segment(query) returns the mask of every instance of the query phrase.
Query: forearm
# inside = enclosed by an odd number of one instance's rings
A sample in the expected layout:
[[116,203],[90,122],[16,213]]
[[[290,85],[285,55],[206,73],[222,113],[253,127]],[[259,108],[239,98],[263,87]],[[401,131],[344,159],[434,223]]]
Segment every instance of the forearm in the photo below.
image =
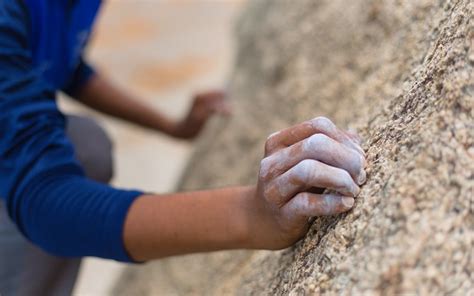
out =
[[138,198],[132,205],[126,218],[124,230],[124,240],[126,248],[131,256],[136,260],[141,261],[189,253],[241,248],[249,248],[249,232],[250,226],[248,217],[249,207],[252,203],[248,201],[253,198],[254,191],[253,187],[236,187],[213,190],[171,194],[167,195],[145,195]]
[[77,94],[78,101],[97,111],[128,121],[141,126],[166,133],[170,135],[174,134],[176,127],[175,122],[163,114],[137,99],[116,86],[105,78],[99,74],[95,74],[84,86]]

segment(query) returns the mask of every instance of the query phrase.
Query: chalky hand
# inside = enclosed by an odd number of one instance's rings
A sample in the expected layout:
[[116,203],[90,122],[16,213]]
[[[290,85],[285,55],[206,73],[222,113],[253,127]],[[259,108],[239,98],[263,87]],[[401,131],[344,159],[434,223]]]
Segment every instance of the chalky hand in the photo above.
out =
[[[336,127],[328,118],[318,117],[273,134],[267,139],[265,147],[265,156],[261,163],[255,198],[260,215],[263,219],[258,222],[265,230],[255,235],[258,241],[266,245],[261,247],[278,248],[289,246],[304,235],[308,228],[308,217],[334,215],[347,211],[352,208],[354,201],[360,190],[359,186],[366,181],[365,164],[365,154],[359,144],[359,140],[356,134],[343,131]],[[312,194],[313,187],[331,189],[331,193]]]

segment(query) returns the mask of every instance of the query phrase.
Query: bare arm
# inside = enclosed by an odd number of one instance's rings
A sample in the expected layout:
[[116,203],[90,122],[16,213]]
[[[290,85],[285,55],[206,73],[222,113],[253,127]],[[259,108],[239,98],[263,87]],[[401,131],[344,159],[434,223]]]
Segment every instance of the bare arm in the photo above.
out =
[[125,224],[124,237],[126,247],[134,259],[141,261],[175,255],[197,252],[202,252],[227,249],[248,248],[248,229],[246,213],[254,189],[250,187],[234,187],[214,190],[172,194],[162,196],[146,195],[138,198],[131,207]]
[[[240,248],[255,249],[279,249],[289,246],[301,238],[308,231],[308,217],[327,215],[335,215],[349,210],[354,205],[354,198],[359,192],[359,185],[365,182],[364,153],[353,136],[336,128],[327,118],[317,118],[282,131],[273,135],[267,140],[265,157],[261,163],[257,186],[226,188],[222,189],[164,195],[145,195],[138,198],[130,209],[125,223],[124,236],[125,246],[133,258],[140,261],[188,253]],[[320,194],[311,193],[313,188],[330,188],[337,193]]]
[[144,103],[112,83],[100,74],[95,74],[80,91],[77,96],[78,100],[89,107],[98,111],[139,125],[143,127],[162,132],[174,137],[190,139],[197,136],[204,125],[211,115],[216,113],[221,114],[228,114],[229,108],[225,102],[223,93],[216,91],[199,94],[195,97],[194,102],[186,118],[180,121],[173,120],[161,112]]

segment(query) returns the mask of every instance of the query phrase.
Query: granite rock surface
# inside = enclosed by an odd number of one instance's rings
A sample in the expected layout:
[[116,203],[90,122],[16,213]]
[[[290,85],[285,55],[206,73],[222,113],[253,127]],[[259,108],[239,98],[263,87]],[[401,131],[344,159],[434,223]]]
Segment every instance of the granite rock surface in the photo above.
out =
[[238,251],[196,255],[167,259],[128,269],[116,290],[117,294],[128,295],[307,295],[318,294],[369,295],[411,293],[426,295],[474,295],[474,212],[474,26],[473,22],[474,2],[467,0],[440,1],[436,0],[353,0],[311,0],[287,1],[261,0],[250,1],[238,25],[239,50],[230,92],[235,106],[235,115],[231,120],[215,120],[200,141],[180,187],[186,190],[255,182],[265,139],[270,133],[301,121],[321,115],[331,118],[337,125],[357,129],[364,139],[363,145],[368,157],[368,178],[351,212],[341,216],[316,219],[307,236],[293,247],[282,251]]

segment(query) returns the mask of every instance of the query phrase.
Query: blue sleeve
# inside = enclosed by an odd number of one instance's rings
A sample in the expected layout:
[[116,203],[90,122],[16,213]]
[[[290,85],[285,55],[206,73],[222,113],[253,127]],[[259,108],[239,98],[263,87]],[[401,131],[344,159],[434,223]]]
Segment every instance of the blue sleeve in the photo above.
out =
[[73,76],[70,82],[63,91],[71,97],[75,98],[77,94],[86,83],[96,74],[94,69],[81,57],[80,61],[74,72]]
[[34,243],[50,253],[61,256],[95,256],[123,261],[130,261],[123,244],[123,226],[129,207],[140,192],[115,189],[86,179],[81,168],[75,159],[73,148],[64,131],[65,119],[58,110],[55,99],[55,91],[42,78],[41,71],[33,68],[27,35],[27,12],[19,0],[1,0],[0,5],[0,198],[4,199],[10,216],[25,236]]

